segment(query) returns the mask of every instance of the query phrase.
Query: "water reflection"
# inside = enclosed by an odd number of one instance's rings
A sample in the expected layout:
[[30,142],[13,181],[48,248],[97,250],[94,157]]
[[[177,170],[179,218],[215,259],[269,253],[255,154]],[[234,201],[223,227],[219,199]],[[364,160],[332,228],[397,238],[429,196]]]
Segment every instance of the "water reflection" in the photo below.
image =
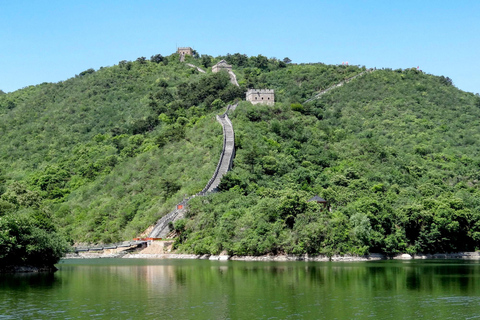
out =
[[19,273],[15,274],[0,274],[0,289],[17,290],[24,291],[24,290],[36,288],[51,289],[59,285],[58,280],[54,273]]
[[295,319],[308,318],[324,319],[339,318],[391,318],[416,319],[420,317],[431,318],[463,318],[474,315],[480,299],[480,292],[475,291],[480,284],[480,264],[468,262],[391,261],[362,263],[271,262],[150,260],[106,260],[100,261],[67,261],[59,266],[60,271],[52,275],[36,275],[0,278],[0,314],[6,314],[13,319],[25,317],[19,306],[28,306],[28,318],[39,318],[61,314],[63,319],[79,317],[134,319],[184,319],[291,318]]

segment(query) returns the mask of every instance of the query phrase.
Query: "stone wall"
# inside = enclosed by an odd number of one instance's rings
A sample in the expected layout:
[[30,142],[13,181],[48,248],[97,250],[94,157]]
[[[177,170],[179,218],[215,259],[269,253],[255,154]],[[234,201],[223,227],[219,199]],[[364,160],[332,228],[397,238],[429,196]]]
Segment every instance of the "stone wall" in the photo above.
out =
[[246,94],[246,101],[248,101],[252,103],[253,104],[262,104],[273,105],[274,103],[274,90],[272,89],[249,89]]
[[[232,124],[228,117],[227,112],[234,109],[237,104],[227,106],[225,113],[220,116],[217,115],[217,121],[220,122],[223,128],[223,146],[219,162],[213,175],[203,190],[193,196],[186,198],[178,204],[176,209],[159,219],[148,237],[157,238],[165,238],[171,230],[169,228],[169,222],[173,222],[184,217],[185,210],[189,200],[197,196],[203,196],[208,193],[216,191],[223,175],[231,169],[233,163],[233,159],[235,155],[234,140],[234,132]],[[178,205],[182,205],[182,209],[178,209]]]

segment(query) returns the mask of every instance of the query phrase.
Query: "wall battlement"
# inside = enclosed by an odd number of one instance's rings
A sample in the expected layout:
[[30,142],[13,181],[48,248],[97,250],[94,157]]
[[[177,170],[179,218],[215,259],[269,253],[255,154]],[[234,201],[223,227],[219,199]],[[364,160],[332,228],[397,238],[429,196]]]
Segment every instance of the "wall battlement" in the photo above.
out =
[[273,105],[275,101],[274,98],[274,90],[272,89],[249,89],[246,94],[246,101],[248,101],[252,103],[253,104],[262,104]]
[[248,89],[247,93],[269,93],[274,94],[274,89]]

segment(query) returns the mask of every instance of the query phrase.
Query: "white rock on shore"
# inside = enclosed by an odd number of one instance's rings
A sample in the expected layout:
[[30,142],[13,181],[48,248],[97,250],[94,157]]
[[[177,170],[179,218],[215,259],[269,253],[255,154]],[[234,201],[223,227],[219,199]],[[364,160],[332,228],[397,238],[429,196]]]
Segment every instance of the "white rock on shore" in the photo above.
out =
[[395,260],[410,260],[414,258],[409,254],[401,254],[399,255],[398,255],[392,258]]
[[480,260],[480,252],[465,252],[441,254],[417,254],[413,256],[409,254],[401,254],[391,257],[381,254],[373,254],[366,256],[342,255],[334,255],[330,257],[323,255],[274,255],[252,256],[231,256],[223,252],[219,255],[203,254],[205,255],[167,253],[164,249],[156,251],[152,251],[148,253],[141,252],[124,254],[100,252],[96,253],[88,252],[84,252],[76,254],[67,254],[66,259],[82,259],[103,258],[158,259],[198,259],[216,261],[227,261],[229,260],[238,261],[319,261],[346,262],[387,260],[388,259],[401,260],[424,259],[451,259],[474,260]]

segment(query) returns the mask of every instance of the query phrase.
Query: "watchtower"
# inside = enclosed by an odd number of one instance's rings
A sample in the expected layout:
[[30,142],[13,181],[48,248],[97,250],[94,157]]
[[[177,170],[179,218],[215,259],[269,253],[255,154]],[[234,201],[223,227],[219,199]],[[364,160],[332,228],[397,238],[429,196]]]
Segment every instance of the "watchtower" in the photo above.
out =
[[180,58],[180,62],[184,62],[185,60],[185,56],[188,55],[192,56],[193,54],[193,49],[190,47],[178,47],[177,50],[178,55],[179,53]]
[[252,103],[253,104],[262,104],[273,105],[275,101],[274,100],[274,90],[272,89],[249,89],[246,94],[246,101],[248,101]]
[[226,64],[228,63],[224,60],[222,60],[213,66],[212,67],[212,72],[214,72],[215,73],[221,71],[219,70],[224,70],[231,71],[232,69],[232,65]]
[[178,47],[177,49],[177,53],[181,55],[181,56],[184,55],[182,56],[188,55],[192,56],[193,54],[193,49],[190,47]]

